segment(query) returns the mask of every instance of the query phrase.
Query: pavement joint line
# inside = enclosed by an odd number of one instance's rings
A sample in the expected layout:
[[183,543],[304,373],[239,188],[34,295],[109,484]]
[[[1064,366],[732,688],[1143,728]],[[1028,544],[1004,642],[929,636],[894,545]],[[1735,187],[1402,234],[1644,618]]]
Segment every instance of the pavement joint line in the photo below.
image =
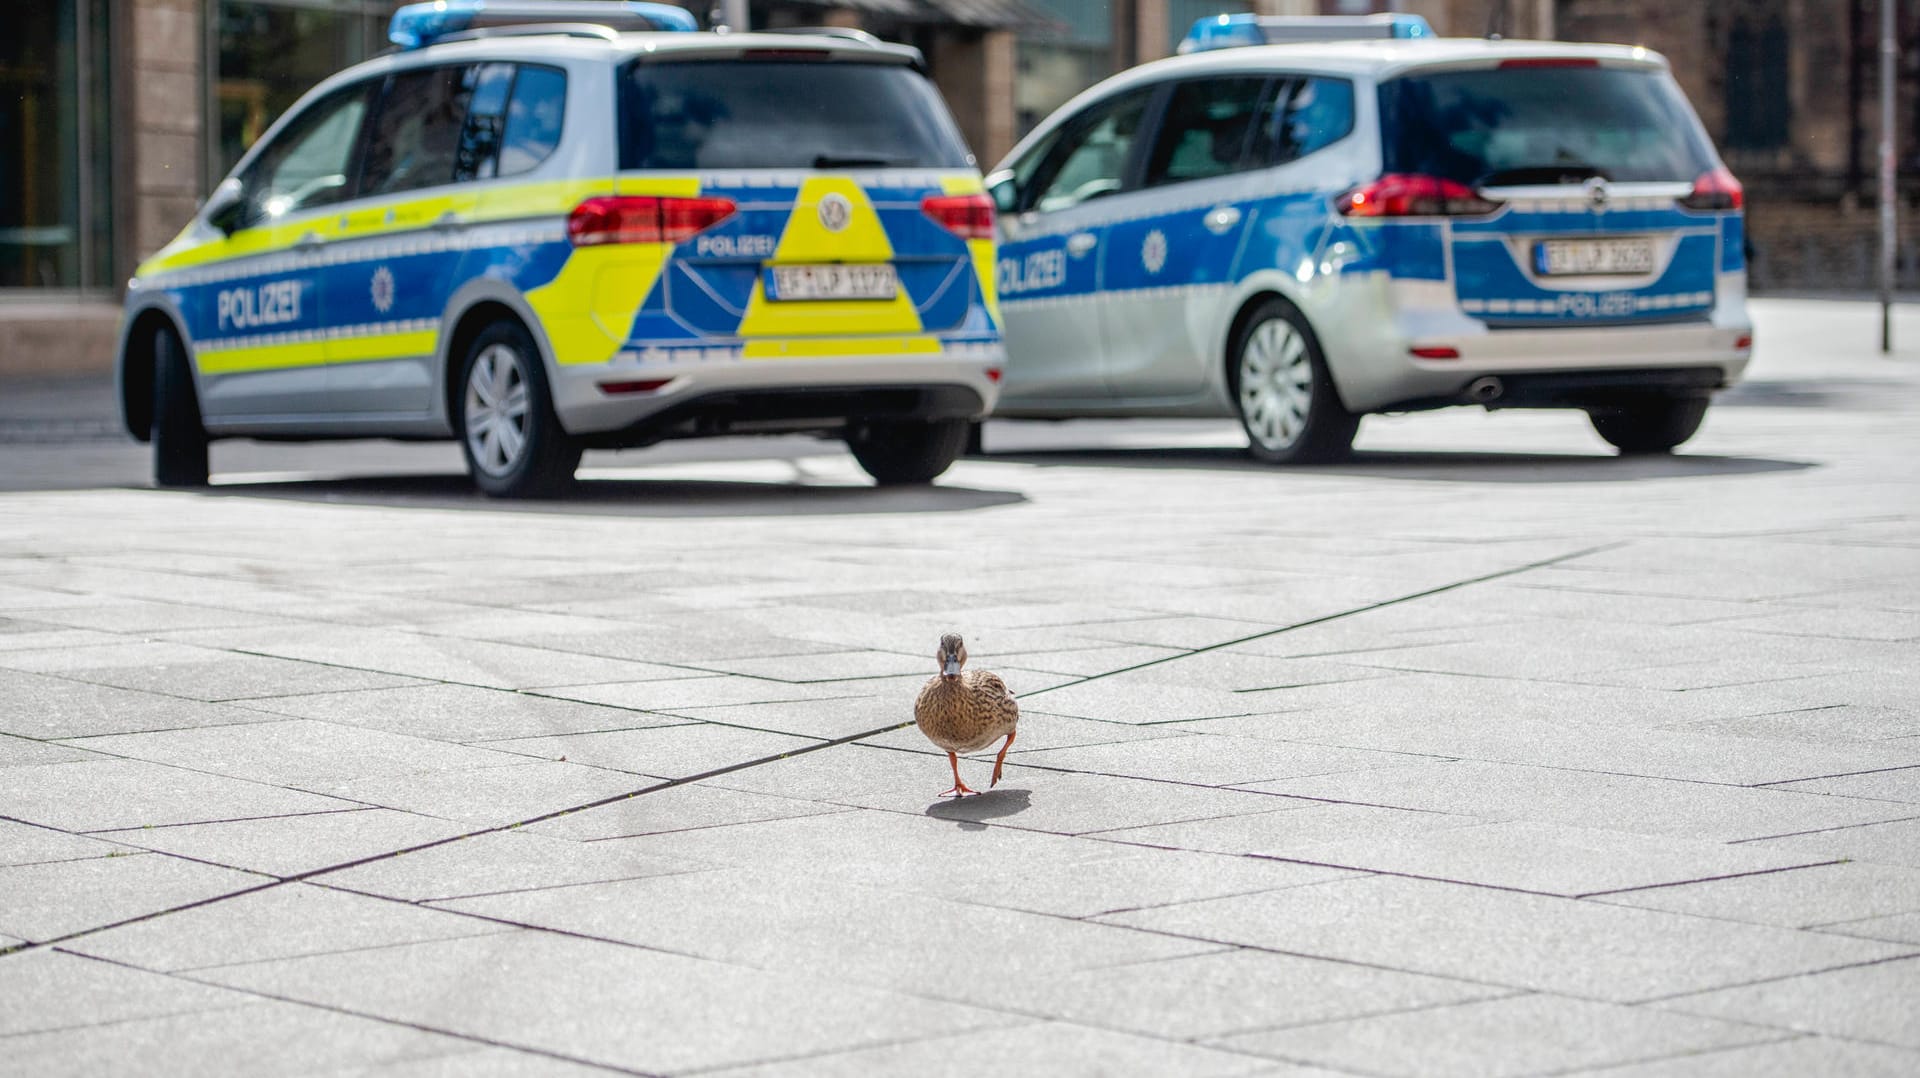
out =
[[[1920,959],[1920,949],[1902,954],[1805,970],[1712,987],[1643,998],[1630,1002],[1634,1006],[1668,1003],[1692,997],[1788,981],[1840,972]],[[1736,1018],[1721,1019],[1742,1024],[1756,1024]],[[1886,1044],[1890,1042],[1868,1041],[1866,1043]]]
[[[871,730],[665,782],[521,820],[280,878],[273,882],[70,933],[48,940],[30,941],[0,949],[0,958],[58,944],[124,925],[152,919],[282,885],[483,835],[517,828],[633,798],[869,738],[914,725],[911,719]],[[1584,549],[1347,610],[1193,650],[1033,691],[1027,697],[1116,675],[1274,635],[1436,595],[1470,585],[1507,577],[1629,545],[1623,540]]]
[[1603,1064],[1598,1068],[1582,1066],[1539,1073],[1534,1078],[1589,1078],[1596,1075],[1603,1077],[1608,1073],[1627,1067],[1639,1067],[1689,1060],[1705,1059],[1718,1054],[1776,1046],[1809,1039],[1842,1040],[1829,1034],[1815,1033],[1714,1016],[1688,1015],[1775,1032],[1781,1036],[1744,1043],[1699,1047],[1661,1055],[1616,1063]]
[[[1768,835],[1730,841],[1728,845],[1770,841],[1787,838],[1840,832],[1895,823],[1912,822],[1920,819],[1920,815],[1915,815],[1845,825],[1772,835]],[[1908,803],[1887,801],[1882,803],[1891,805]]]
[[[1888,773],[1898,771],[1911,771],[1920,772],[1920,763],[1854,771],[1810,776],[1802,778],[1782,780],[1753,784],[1754,789],[1793,783]],[[1793,791],[1807,793],[1822,793],[1826,796],[1858,797],[1856,795],[1842,795],[1826,794],[1820,791]],[[1867,800],[1888,800],[1876,798],[1860,798]]]
[[1720,875],[1584,893],[1573,897],[1583,900],[1608,897],[1681,886],[1770,875],[1807,869],[1832,866],[1847,863],[1843,857],[1829,860],[1743,872],[1728,873]]
[[[353,802],[352,807],[304,812],[276,813],[262,816],[248,816],[203,820],[192,820],[170,823],[94,829],[64,833],[96,837],[100,837],[149,831],[162,831],[185,827],[228,824],[264,820],[325,816],[372,811],[384,808],[376,805]],[[277,787],[302,792],[294,787]],[[175,766],[167,764],[159,764],[155,766]],[[195,773],[214,774],[206,772]]]

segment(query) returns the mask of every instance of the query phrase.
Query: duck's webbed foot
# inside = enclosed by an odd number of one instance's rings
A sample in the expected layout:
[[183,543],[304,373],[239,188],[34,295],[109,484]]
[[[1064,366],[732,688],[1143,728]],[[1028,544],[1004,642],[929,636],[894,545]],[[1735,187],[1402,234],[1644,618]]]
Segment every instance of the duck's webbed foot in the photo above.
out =
[[957,755],[952,752],[948,752],[954,779],[954,786],[940,795],[944,797],[951,796],[957,798],[978,792],[966,786],[959,776],[957,766]]

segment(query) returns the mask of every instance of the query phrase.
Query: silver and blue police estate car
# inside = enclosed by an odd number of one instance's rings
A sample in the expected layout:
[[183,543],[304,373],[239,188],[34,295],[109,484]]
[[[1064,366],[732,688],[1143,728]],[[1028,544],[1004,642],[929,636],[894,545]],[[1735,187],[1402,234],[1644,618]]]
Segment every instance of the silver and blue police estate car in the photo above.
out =
[[1246,46],[1246,42],[1294,37],[1258,20],[1222,20],[1197,27],[1190,54],[1141,66],[1094,86],[1036,128],[987,179],[1003,227],[998,279],[1010,355],[998,416],[1239,416],[1258,458],[1305,462],[1345,454],[1363,414],[1464,404],[1585,409],[1600,435],[1625,452],[1666,452],[1695,434],[1713,391],[1739,379],[1750,357],[1741,193],[1659,55],[1635,47],[1437,39],[1416,18],[1375,19],[1376,41]]
[[571,478],[583,448],[643,446],[666,438],[754,432],[818,432],[840,437],[879,482],[928,482],[963,451],[969,422],[992,409],[1003,359],[993,276],[993,210],[979,172],[914,50],[854,34],[697,33],[686,11],[664,4],[447,0],[400,9],[391,31],[402,50],[346,70],[313,89],[251,149],[180,236],[140,267],[128,293],[119,371],[127,429],[152,443],[162,484],[206,483],[208,438],[457,438],[478,486],[497,496],[548,493]]

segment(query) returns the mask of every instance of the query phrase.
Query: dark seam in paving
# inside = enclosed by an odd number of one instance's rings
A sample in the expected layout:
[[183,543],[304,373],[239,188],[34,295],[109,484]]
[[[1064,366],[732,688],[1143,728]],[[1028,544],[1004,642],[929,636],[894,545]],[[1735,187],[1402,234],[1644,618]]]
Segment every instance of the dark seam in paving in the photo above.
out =
[[[1590,1076],[1625,1067],[1653,1065],[1689,1059],[1698,1059],[1714,1054],[1775,1046],[1819,1036],[1812,1033],[1735,1019],[1714,1018],[1709,1020],[1726,1022],[1781,1034],[1777,1037],[1736,1044],[1702,1047],[1672,1053],[1600,1064],[1596,1066],[1582,1065],[1550,1071],[1539,1072],[1534,1078],[1561,1078],[1565,1076]],[[1704,1018],[1708,1016],[1688,1015],[1689,1017]]]
[[1769,875],[1812,868],[1825,867],[1846,863],[1845,858],[1745,872],[1739,872],[1699,878],[1584,893],[1573,897],[1584,900],[1702,883]]
[[[1672,1002],[1694,996],[1705,995],[1816,976],[1920,959],[1920,950],[1904,954],[1789,973],[1747,981],[1634,1000],[1630,1005],[1637,1006]],[[1736,1018],[1720,1018],[1725,1021],[1743,1022]],[[1785,931],[1802,931],[1797,929],[1789,929]]]
[[[145,825],[136,825],[71,832],[71,834],[99,837],[146,831],[156,831],[187,827],[313,816],[326,816],[369,811],[382,807],[354,802],[354,807],[317,810],[306,812],[277,813],[260,816],[248,816]],[[289,787],[277,787],[283,789],[293,789]]]
[[[1768,841],[1786,838],[1848,831],[1894,823],[1909,822],[1920,820],[1920,816],[1909,816],[1863,823],[1757,837],[1730,841],[1728,845]],[[1902,802],[1884,802],[1888,804],[1907,804]]]
[[1522,894],[1576,902],[1579,897],[1561,892],[1544,891],[1535,889],[1384,869],[1307,860],[1303,858],[1254,853],[1247,855],[1258,859],[1375,875],[1418,880],[1472,888]]
[[[361,953],[423,944],[480,939],[506,934],[503,930],[479,928],[473,931],[457,934],[341,947],[329,949],[184,967],[170,970],[152,969],[142,966],[138,968],[161,975],[185,975],[314,958]],[[131,965],[131,960],[115,959],[61,947],[54,950],[58,953],[100,958],[104,961],[126,962]],[[324,885],[311,885],[321,890]],[[340,890],[335,888],[323,888],[329,890]]]
[[[912,719],[871,730],[649,786],[517,821],[295,874],[268,883],[40,941],[30,941],[0,949],[0,958],[49,946],[115,928],[222,901],[250,893],[428,849],[469,838],[521,827],[633,798],[885,734],[914,724]],[[1628,545],[1625,540],[1585,549],[1304,621],[1186,652],[1028,692],[1027,698],[1060,688],[1068,687],[1259,639],[1427,597],[1475,584],[1518,574]]]
[[[1775,786],[1793,783],[1819,781],[1831,779],[1877,774],[1883,774],[1896,771],[1914,771],[1920,774],[1920,765],[1908,764],[1823,775],[1753,784],[1755,788]],[[1797,792],[1821,794],[1825,796],[1858,796],[1826,794],[1822,791],[1792,791]],[[1881,799],[1867,798],[1874,801]]]
[[[49,744],[67,745],[91,752],[99,751],[72,743],[98,738],[131,736],[217,729],[228,727],[260,725],[298,717],[254,709],[245,709],[260,718],[244,718],[235,721],[160,728],[108,731],[99,733],[70,735],[54,738],[32,738],[28,735],[14,735]],[[194,700],[193,703],[229,706],[224,702]],[[145,690],[118,690],[130,692],[141,692]]]

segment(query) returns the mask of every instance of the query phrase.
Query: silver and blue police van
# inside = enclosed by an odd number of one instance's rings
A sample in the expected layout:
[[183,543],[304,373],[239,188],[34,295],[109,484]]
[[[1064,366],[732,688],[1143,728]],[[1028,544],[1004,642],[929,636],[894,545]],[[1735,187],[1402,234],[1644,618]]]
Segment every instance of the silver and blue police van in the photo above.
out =
[[1009,356],[997,417],[1238,416],[1256,457],[1280,463],[1329,459],[1348,452],[1363,414],[1459,405],[1584,409],[1598,434],[1625,453],[1668,452],[1696,433],[1714,392],[1739,380],[1751,356],[1741,191],[1660,56],[1640,47],[1436,38],[1415,15],[1346,20],[1335,41],[1277,44],[1306,36],[1299,22],[1233,17],[1202,22],[1178,56],[1126,71],[1088,90],[1036,127],[987,178],[1003,230],[997,275]]

